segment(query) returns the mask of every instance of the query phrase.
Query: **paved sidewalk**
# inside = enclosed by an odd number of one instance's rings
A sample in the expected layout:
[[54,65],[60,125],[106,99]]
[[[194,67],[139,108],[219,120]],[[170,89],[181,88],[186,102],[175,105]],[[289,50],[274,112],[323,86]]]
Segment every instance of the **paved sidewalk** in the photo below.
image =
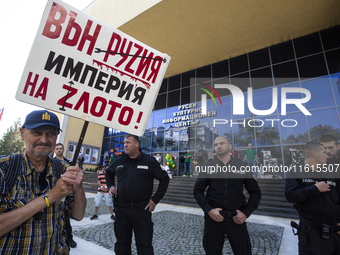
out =
[[[154,246],[155,254],[205,254],[202,246],[203,224],[203,210],[196,208],[178,206],[160,203],[153,214],[154,228]],[[103,201],[99,211],[99,218],[91,221],[89,218],[93,213],[94,209],[94,204],[93,200],[96,194],[86,193],[88,201],[85,218],[79,222],[71,220],[75,240],[78,244],[76,248],[71,249],[71,255],[102,254],[100,255],[113,254],[115,238],[113,230],[113,224],[108,209]],[[297,237],[293,235],[290,225],[290,219],[263,216],[252,214],[247,221],[247,225],[249,232],[252,245],[253,254],[275,254],[282,255],[286,254],[293,255],[298,254],[297,243]],[[229,242],[225,242],[223,254],[233,254],[230,247]],[[137,254],[133,241],[132,250],[132,254]]]

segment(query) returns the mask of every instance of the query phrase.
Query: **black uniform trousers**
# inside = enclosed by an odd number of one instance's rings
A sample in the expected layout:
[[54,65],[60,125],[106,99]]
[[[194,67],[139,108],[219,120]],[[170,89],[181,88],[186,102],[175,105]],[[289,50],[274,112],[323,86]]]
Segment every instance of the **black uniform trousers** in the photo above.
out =
[[299,241],[298,247],[299,249],[299,255],[340,255],[340,237],[337,233],[333,232],[330,233],[329,239],[323,239],[321,236],[321,230],[317,228],[312,227],[308,234],[302,229],[298,231]]
[[152,243],[153,231],[153,223],[151,218],[152,214],[147,210],[145,210],[145,205],[144,207],[132,208],[125,208],[115,207],[115,218],[114,229],[117,240],[115,244],[115,255],[131,255],[132,230],[134,230],[136,244],[137,250],[138,255],[154,255]]
[[235,255],[247,255],[252,254],[250,240],[246,225],[245,223],[239,225],[234,222],[231,217],[223,217],[225,218],[223,222],[216,222],[207,214],[205,214],[204,233],[203,242],[203,246],[207,255],[222,255],[222,252],[225,239],[225,234],[227,234],[230,244]]

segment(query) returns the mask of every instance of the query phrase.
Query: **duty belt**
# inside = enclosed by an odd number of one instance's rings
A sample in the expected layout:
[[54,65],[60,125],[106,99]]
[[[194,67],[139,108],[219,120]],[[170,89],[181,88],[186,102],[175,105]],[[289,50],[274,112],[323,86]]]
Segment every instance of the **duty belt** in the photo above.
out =
[[121,208],[134,208],[143,207],[147,205],[148,203],[148,201],[141,201],[143,202],[129,203],[118,203],[114,206]]
[[[318,222],[301,217],[300,218],[300,225],[302,225],[306,230],[310,230],[312,228],[318,229],[318,230],[322,229],[323,226],[324,225]],[[336,225],[331,225],[329,226],[330,232],[336,232],[340,231],[340,226]]]
[[222,211],[224,210],[220,211],[220,213],[223,217],[227,218],[231,218],[237,215],[236,211]]

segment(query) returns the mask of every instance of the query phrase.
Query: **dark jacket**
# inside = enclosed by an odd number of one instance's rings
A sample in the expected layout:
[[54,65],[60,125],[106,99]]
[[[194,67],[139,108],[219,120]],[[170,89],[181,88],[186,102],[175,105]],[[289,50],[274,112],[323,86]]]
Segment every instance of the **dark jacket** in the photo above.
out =
[[[301,217],[321,223],[326,223],[331,225],[335,225],[336,223],[340,222],[340,210],[339,199],[340,193],[339,180],[330,178],[326,179],[304,178],[287,178],[285,181],[285,196],[288,202],[292,202],[295,209],[296,209]],[[325,181],[330,184],[330,191],[321,193],[315,185],[316,181],[320,182]]]
[[[206,214],[212,209],[217,208],[222,208],[222,210],[230,211],[241,210],[248,218],[253,211],[257,209],[261,198],[261,192],[257,182],[250,172],[241,174],[239,173],[219,173],[209,174],[200,172],[199,177],[196,181],[194,189],[194,196],[197,202]],[[225,165],[218,158],[209,161],[202,167],[212,166],[234,166],[237,170],[241,170],[241,166],[250,168],[245,162],[231,157],[230,161]],[[247,204],[244,203],[245,199],[243,192],[244,186],[250,195]],[[204,196],[204,190],[208,187],[206,196]]]
[[[115,160],[113,164],[106,170],[106,179],[108,188],[115,185],[114,180],[116,176],[117,183],[117,195],[115,199],[115,203],[135,203],[147,201],[151,198],[153,202],[157,204],[163,197],[167,189],[169,182],[169,178],[166,172],[161,169],[160,165],[155,158],[146,154],[141,152],[136,159],[131,159],[128,155],[124,154]],[[156,192],[152,197],[154,177],[155,178],[160,181]]]
[[208,153],[204,150],[198,150],[196,153],[196,160],[201,163],[205,162],[208,158]]

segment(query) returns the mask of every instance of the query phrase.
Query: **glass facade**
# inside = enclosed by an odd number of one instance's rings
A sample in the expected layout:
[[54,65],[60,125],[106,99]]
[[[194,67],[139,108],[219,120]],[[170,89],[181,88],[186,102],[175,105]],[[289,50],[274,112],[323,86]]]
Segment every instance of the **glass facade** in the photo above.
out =
[[[292,152],[299,152],[307,141],[317,141],[323,134],[331,134],[339,138],[340,126],[339,112],[340,102],[340,25],[332,28],[246,54],[164,79],[144,135],[141,139],[141,147],[144,152],[152,155],[161,154],[163,162],[166,154],[178,156],[177,169],[178,174],[184,174],[183,156],[188,149],[196,151],[200,145],[212,155],[214,138],[219,135],[226,136],[231,142],[240,155],[240,159],[244,159],[244,153],[250,142],[257,149],[261,164],[265,164],[269,159],[274,164],[290,166],[293,162]],[[103,139],[102,156],[108,154],[110,150],[123,151],[124,132],[106,128]],[[238,98],[228,89],[215,88],[221,100],[217,99],[215,91],[208,88],[207,84],[213,88],[217,84],[231,84],[237,86],[242,93],[244,101],[243,114],[235,114]],[[194,114],[199,115],[202,107],[202,96],[208,90],[214,97],[207,96],[206,107],[207,115],[203,117],[191,118]],[[307,95],[301,91],[310,91],[311,98],[300,105],[289,103],[284,104],[282,98],[289,100],[303,100]],[[265,115],[259,114],[252,110],[247,99],[250,95],[249,86],[252,90],[252,105],[254,109],[262,111],[274,108],[270,113]],[[307,110],[312,115],[307,115],[302,109]],[[274,103],[276,98],[277,108]],[[291,91],[300,91],[295,93]]]

